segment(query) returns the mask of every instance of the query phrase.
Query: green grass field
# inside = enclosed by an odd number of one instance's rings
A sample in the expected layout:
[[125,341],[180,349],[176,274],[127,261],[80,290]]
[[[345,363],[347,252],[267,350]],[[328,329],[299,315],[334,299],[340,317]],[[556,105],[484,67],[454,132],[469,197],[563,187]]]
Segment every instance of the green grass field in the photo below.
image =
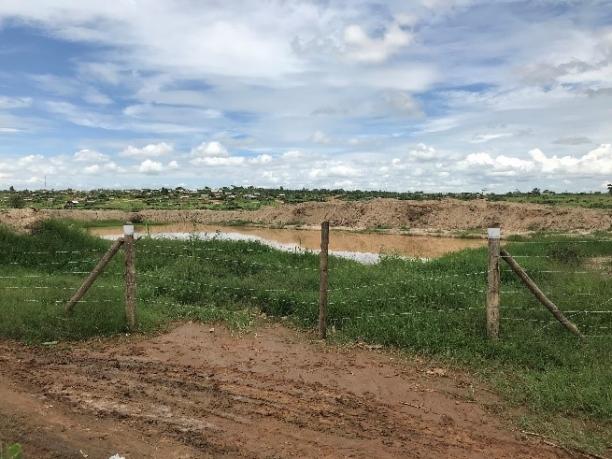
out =
[[[388,257],[378,264],[369,266],[334,257],[330,258],[330,340],[376,343],[440,360],[444,364],[463,368],[493,385],[503,397],[507,407],[527,407],[520,426],[549,435],[567,444],[600,451],[612,442],[612,364],[612,243],[608,234],[576,238],[542,235],[529,240],[508,241],[503,244],[589,338],[583,343],[563,329],[504,266],[502,273],[501,339],[495,344],[486,339],[485,326],[486,249],[470,249],[427,262]],[[233,326],[248,327],[254,310],[290,320],[299,327],[314,329],[318,311],[318,259],[317,255],[280,252],[258,243],[190,240],[182,241],[144,239],[137,241],[137,262],[140,329],[144,332],[162,329],[172,320],[190,319],[208,321],[225,320]],[[47,220],[33,235],[19,235],[0,229],[0,336],[36,343],[117,334],[127,330],[123,310],[122,257],[118,256],[69,318],[63,313],[63,305],[110,243],[89,236],[77,224]]]

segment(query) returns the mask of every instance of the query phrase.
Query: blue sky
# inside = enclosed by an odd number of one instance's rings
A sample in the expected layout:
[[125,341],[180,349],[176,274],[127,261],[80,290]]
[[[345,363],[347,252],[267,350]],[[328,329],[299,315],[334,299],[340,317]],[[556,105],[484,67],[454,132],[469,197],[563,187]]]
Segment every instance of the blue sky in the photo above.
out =
[[46,176],[48,187],[106,187],[251,185],[297,187],[336,187],[399,190],[454,191],[478,190],[505,191],[537,187],[563,191],[602,190],[612,179],[612,1],[528,1],[426,0],[374,2],[364,1],[206,1],[134,0],[118,4],[106,1],[32,1],[4,0],[0,4],[0,188],[42,188]]

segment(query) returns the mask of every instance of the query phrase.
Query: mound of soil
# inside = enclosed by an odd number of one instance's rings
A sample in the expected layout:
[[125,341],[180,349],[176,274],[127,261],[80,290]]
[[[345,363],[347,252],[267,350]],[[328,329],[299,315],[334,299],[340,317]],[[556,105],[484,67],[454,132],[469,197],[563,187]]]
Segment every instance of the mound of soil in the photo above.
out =
[[277,325],[262,326],[257,332],[237,336],[220,327],[213,329],[189,322],[160,337],[134,337],[38,349],[12,343],[0,343],[0,441],[21,441],[27,457],[50,458],[106,458],[117,453],[126,457],[201,458],[207,457],[292,458],[352,457],[357,458],[551,458],[568,457],[565,452],[511,432],[482,406],[497,402],[492,396],[464,375],[440,368],[430,368],[425,361],[406,362],[388,354],[363,348],[340,348],[309,341],[307,336]]
[[333,226],[356,229],[377,228],[375,227],[408,229],[419,232],[481,230],[493,225],[501,225],[506,234],[548,230],[571,232],[606,231],[612,229],[612,211],[569,207],[559,207],[480,200],[464,201],[449,199],[438,201],[413,201],[389,199],[375,199],[367,202],[348,202],[335,200],[327,202],[311,202],[292,205],[267,206],[256,211],[168,210],[146,210],[136,213],[108,210],[42,210],[38,212],[31,210],[5,211],[0,214],[0,221],[16,226],[30,225],[38,219],[55,217],[88,220],[145,220],[156,223],[187,222],[206,224],[242,221],[265,225],[296,225],[315,226],[328,219]]

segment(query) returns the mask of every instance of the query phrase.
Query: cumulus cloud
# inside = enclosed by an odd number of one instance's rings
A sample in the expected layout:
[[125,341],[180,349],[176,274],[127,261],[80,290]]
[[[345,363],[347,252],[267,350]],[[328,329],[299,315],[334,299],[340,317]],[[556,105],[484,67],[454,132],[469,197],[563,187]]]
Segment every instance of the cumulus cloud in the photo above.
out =
[[533,149],[529,153],[533,161],[539,168],[542,172],[547,173],[557,172],[569,175],[605,175],[612,174],[612,144],[603,144],[582,156],[567,156],[559,157],[555,155],[551,156],[547,156],[539,149]]
[[138,170],[140,173],[148,175],[157,175],[163,171],[163,166],[161,162],[152,160],[150,159],[146,159],[140,163]]
[[87,174],[97,174],[100,170],[100,166],[97,164],[91,164],[93,165],[86,166],[84,169],[84,173]]
[[408,155],[411,159],[425,161],[429,161],[434,160],[438,157],[438,153],[434,147],[430,146],[420,143],[413,149],[409,151]]
[[485,174],[514,176],[521,172],[529,172],[535,169],[533,162],[514,157],[509,157],[504,155],[492,156],[489,153],[483,152],[469,154],[463,161],[459,163],[459,168],[489,168],[487,169],[481,169]]
[[457,165],[459,169],[476,169],[485,174],[515,176],[521,174],[550,174],[555,173],[570,176],[595,176],[612,174],[612,146],[608,144],[603,144],[582,156],[574,156],[568,155],[560,157],[554,155],[549,157],[539,149],[532,149],[529,153],[530,160],[517,157],[502,155],[493,156],[486,152],[473,153],[468,155]]
[[165,142],[160,142],[162,143],[149,144],[141,148],[138,148],[131,145],[127,147],[121,152],[121,156],[130,157],[145,157],[147,158],[164,156],[170,153],[174,150],[172,145]]
[[224,145],[217,141],[211,141],[209,142],[204,142],[199,145],[191,150],[192,156],[205,157],[226,157],[229,155],[228,151]]
[[273,159],[271,155],[266,154],[262,154],[248,160],[250,164],[254,164],[261,165],[270,163]]

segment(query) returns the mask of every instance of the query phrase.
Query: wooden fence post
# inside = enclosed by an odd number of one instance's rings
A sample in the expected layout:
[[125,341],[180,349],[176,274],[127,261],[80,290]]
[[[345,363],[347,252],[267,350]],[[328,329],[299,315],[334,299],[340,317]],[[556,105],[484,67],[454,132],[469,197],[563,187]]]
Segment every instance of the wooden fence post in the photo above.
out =
[[320,263],[320,282],[319,315],[319,335],[321,339],[326,339],[327,325],[327,314],[328,292],[328,258],[329,236],[329,221],[324,221],[321,225],[321,240]]
[[135,330],[137,325],[136,306],[136,279],[135,260],[134,227],[132,223],[128,222],[123,226],[124,234],[125,268],[125,309],[128,326],[129,331]]
[[65,306],[66,313],[71,313],[76,303],[81,300],[81,299],[89,289],[97,278],[104,270],[108,264],[120,248],[124,241],[123,238],[120,238],[114,242],[85,280],[81,286]]
[[486,303],[487,334],[490,340],[497,341],[499,334],[499,324],[500,286],[500,250],[501,228],[488,228],[488,283]]
[[549,299],[546,296],[524,270],[508,252],[502,249],[501,254],[504,259],[515,273],[540,302],[543,305],[547,308],[564,327],[574,334],[584,339],[585,337],[580,331],[577,326],[568,319],[565,316],[553,302]]

